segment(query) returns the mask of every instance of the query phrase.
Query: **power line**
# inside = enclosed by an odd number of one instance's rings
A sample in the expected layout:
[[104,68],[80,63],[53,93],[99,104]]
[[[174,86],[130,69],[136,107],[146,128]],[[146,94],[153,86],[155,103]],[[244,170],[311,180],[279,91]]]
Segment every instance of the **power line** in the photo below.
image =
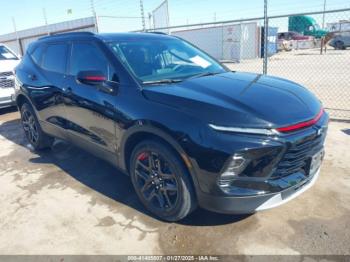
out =
[[133,16],[114,16],[104,15],[100,15],[99,18],[109,18],[124,19],[140,19],[143,17]]

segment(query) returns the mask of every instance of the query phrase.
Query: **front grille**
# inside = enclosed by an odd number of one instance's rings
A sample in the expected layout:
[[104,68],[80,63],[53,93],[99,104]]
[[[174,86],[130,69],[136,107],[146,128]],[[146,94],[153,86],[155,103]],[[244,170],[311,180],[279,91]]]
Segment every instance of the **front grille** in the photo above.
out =
[[0,80],[0,88],[14,88],[15,82],[14,84],[14,80]]
[[302,172],[308,175],[308,170],[312,155],[318,151],[322,149],[324,140],[324,135],[320,135],[316,136],[313,136],[307,139],[302,139],[302,141],[297,142],[290,146],[291,147],[287,150],[272,176],[272,178],[279,178],[293,174],[293,173]]
[[0,72],[0,79],[2,77],[6,77],[14,75],[13,74],[13,72],[11,71],[7,71],[9,72]]

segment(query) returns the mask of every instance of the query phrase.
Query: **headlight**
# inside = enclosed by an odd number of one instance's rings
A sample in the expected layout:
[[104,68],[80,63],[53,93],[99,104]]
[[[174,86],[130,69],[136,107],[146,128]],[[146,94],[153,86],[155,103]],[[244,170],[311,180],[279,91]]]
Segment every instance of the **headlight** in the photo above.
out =
[[234,154],[232,158],[227,167],[225,171],[221,174],[218,182],[220,186],[229,186],[231,181],[241,173],[247,166],[249,162],[249,160],[242,155],[240,154]]
[[254,128],[246,128],[234,127],[230,127],[218,126],[213,124],[209,124],[209,126],[215,130],[219,131],[228,132],[243,133],[248,134],[252,134],[271,135],[276,135],[280,133],[278,131],[274,129]]

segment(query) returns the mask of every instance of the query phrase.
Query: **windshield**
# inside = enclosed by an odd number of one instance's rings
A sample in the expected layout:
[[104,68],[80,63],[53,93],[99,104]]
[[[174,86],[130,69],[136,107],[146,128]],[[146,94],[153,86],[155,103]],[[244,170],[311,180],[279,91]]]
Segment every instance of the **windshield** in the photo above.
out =
[[315,31],[316,30],[320,30],[321,29],[319,25],[318,24],[314,24]]
[[18,60],[17,56],[12,52],[4,46],[0,46],[0,60]]
[[226,70],[217,62],[196,48],[182,40],[176,39],[143,39],[138,41],[133,40],[109,43],[113,51],[129,69],[133,72],[136,77],[144,83],[158,82],[168,80],[168,81],[173,80],[181,81],[187,78],[199,75],[214,74],[226,72]]

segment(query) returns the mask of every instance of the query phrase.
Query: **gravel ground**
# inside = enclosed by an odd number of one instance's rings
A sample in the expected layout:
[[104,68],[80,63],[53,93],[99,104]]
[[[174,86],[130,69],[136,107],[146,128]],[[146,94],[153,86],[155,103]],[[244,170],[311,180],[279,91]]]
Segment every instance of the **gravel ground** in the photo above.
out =
[[2,206],[0,210],[0,254],[217,254],[350,254],[350,124],[335,122],[331,122],[326,147],[326,155],[320,177],[315,186],[294,200],[278,208],[248,216],[221,215],[202,210],[198,210],[180,223],[164,223],[150,216],[142,207],[135,196],[129,179],[104,162],[78,149],[58,141],[51,150],[38,154],[31,151],[27,144],[20,126],[17,112],[3,109],[0,114],[0,202]]

